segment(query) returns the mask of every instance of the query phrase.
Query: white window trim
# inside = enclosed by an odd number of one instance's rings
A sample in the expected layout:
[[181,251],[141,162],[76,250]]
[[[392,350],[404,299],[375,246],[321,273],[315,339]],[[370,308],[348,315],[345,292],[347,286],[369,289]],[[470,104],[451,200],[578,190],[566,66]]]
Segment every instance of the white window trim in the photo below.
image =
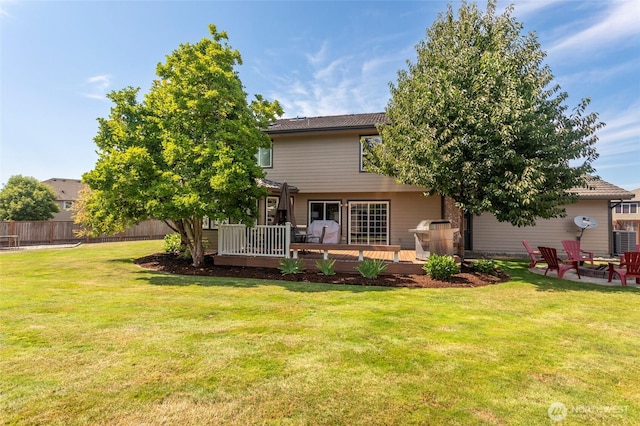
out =
[[[361,200],[355,201],[348,201],[348,227],[347,231],[348,239],[348,243],[352,245],[352,218],[351,213],[352,205],[357,204],[386,204],[386,228],[385,230],[386,242],[381,244],[390,244],[390,202],[386,200]],[[366,244],[371,244],[369,236],[368,239],[369,240]],[[360,241],[358,244],[362,244]],[[374,244],[380,244],[379,242]]]
[[230,223],[229,219],[226,219],[222,221],[212,220],[208,217],[207,216],[203,217],[202,229],[207,230],[214,230],[218,229],[220,224],[226,224]]
[[[614,212],[615,210],[615,214],[637,214],[638,212],[638,203],[633,202],[631,203],[621,203],[615,207]],[[624,211],[626,206],[628,211],[626,212]],[[632,209],[636,211],[632,212]]]
[[308,209],[307,207],[308,214],[307,223],[310,224],[314,220],[311,216],[312,211],[311,210],[311,204],[313,203],[320,204],[324,204],[324,210],[326,214],[326,204],[338,204],[338,223],[342,225],[342,200],[308,200]]
[[[266,148],[260,147],[256,156],[256,158],[259,166],[263,168],[272,168],[273,166],[273,147]],[[261,154],[265,151],[263,150],[268,150],[269,154],[269,164],[267,165],[261,164],[261,160],[263,156]]]

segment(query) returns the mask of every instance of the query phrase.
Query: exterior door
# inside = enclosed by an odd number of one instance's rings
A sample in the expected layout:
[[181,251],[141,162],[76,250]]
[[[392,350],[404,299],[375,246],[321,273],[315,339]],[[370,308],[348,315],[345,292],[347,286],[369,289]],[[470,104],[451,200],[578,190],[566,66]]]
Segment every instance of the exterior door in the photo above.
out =
[[349,244],[368,244],[373,245],[378,244],[389,245],[389,202],[385,201],[351,201],[349,204]]

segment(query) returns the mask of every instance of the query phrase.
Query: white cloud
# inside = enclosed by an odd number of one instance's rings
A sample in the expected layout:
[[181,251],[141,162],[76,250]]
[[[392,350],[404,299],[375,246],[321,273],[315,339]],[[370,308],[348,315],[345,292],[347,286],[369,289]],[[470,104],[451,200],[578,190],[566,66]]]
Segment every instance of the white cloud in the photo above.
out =
[[[565,38],[560,40],[548,50],[549,54],[568,56],[575,54],[583,54],[587,51],[595,51],[618,44],[623,44],[632,37],[640,34],[640,3],[636,0],[625,0],[599,3],[608,7],[607,12],[597,14],[603,17],[602,21],[595,22],[589,27],[576,33],[572,33]],[[571,32],[575,30],[570,28]]]
[[601,114],[601,117],[612,116],[616,118],[606,120],[607,124],[603,129],[598,132],[599,141],[597,143],[596,148],[600,156],[596,163],[596,169],[604,171],[608,170],[612,172],[618,173],[629,176],[628,180],[631,180],[632,176],[637,176],[640,165],[640,102],[635,102],[623,110],[609,111]]
[[106,74],[89,77],[86,81],[84,85],[88,87],[88,90],[83,93],[83,96],[93,99],[101,100],[105,100],[107,91],[111,85],[111,76]]
[[556,82],[562,87],[569,86],[577,82],[582,86],[590,83],[595,84],[602,84],[606,81],[611,81],[623,74],[636,71],[640,65],[640,60],[637,58],[632,58],[628,61],[615,64],[614,65],[604,64],[609,66],[605,68],[584,68],[584,70],[571,74],[565,74],[556,78]]
[[306,57],[310,64],[315,65],[319,64],[325,60],[328,48],[328,42],[324,41],[321,47],[318,52],[306,54]]
[[396,79],[398,69],[405,67],[407,58],[412,55],[413,49],[398,49],[378,54],[380,47],[367,41],[363,44],[355,47],[345,54],[338,53],[325,41],[320,49],[312,53],[302,54],[303,62],[297,68],[294,64],[286,74],[275,74],[263,77],[269,80],[273,89],[268,95],[278,100],[284,107],[285,117],[302,116],[320,116],[379,111],[383,111],[389,99],[389,82]]
[[1,0],[0,3],[0,17],[12,18],[12,16],[7,10],[6,5],[10,3],[16,3],[17,0]]

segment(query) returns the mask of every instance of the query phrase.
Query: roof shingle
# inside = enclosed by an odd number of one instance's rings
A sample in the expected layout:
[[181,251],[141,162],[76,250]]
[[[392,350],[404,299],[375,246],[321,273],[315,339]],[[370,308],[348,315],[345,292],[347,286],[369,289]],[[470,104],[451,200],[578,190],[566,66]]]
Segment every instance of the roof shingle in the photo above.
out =
[[587,176],[587,180],[588,188],[579,188],[581,187],[573,188],[570,192],[576,193],[581,199],[597,199],[620,200],[633,198],[634,194],[617,186],[592,176]]
[[70,179],[52,178],[41,182],[52,187],[57,196],[57,200],[64,201],[72,201],[78,199],[78,193],[84,186],[80,180],[76,179]]
[[345,115],[310,117],[306,117],[286,118],[278,120],[265,131],[268,133],[275,133],[302,132],[323,130],[358,129],[375,129],[376,124],[386,122],[385,112],[377,113],[351,114]]

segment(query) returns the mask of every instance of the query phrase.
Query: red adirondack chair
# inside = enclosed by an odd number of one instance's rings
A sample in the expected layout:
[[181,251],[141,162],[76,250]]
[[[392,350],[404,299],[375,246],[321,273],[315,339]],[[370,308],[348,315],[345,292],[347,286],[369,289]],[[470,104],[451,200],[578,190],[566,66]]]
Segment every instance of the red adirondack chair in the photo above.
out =
[[626,281],[627,277],[636,277],[636,283],[640,284],[640,251],[636,251],[634,252],[625,252],[624,255],[625,261],[624,268],[616,268],[610,263],[609,270],[609,277],[608,281],[611,282],[614,273],[618,275],[623,286],[626,286]]
[[578,265],[578,261],[573,261],[569,264],[564,264],[562,260],[558,258],[556,249],[549,247],[538,247],[539,250],[544,260],[548,266],[545,272],[545,277],[549,270],[556,270],[558,274],[558,278],[562,279],[565,272],[571,269],[575,269],[579,279],[581,279],[579,270]]
[[563,240],[562,243],[565,252],[567,253],[568,257],[565,262],[574,261],[580,262],[589,261],[593,266],[594,262],[594,253],[582,250],[580,246],[580,241],[574,240]]
[[[620,266],[624,266],[626,262],[624,254],[620,255]],[[636,252],[640,252],[640,244],[636,244],[635,247],[634,251]]]
[[526,240],[522,240],[522,243],[527,251],[528,254],[531,260],[531,261],[528,267],[532,268],[539,262],[543,262],[544,260],[541,255],[540,251],[532,249],[528,241]]

